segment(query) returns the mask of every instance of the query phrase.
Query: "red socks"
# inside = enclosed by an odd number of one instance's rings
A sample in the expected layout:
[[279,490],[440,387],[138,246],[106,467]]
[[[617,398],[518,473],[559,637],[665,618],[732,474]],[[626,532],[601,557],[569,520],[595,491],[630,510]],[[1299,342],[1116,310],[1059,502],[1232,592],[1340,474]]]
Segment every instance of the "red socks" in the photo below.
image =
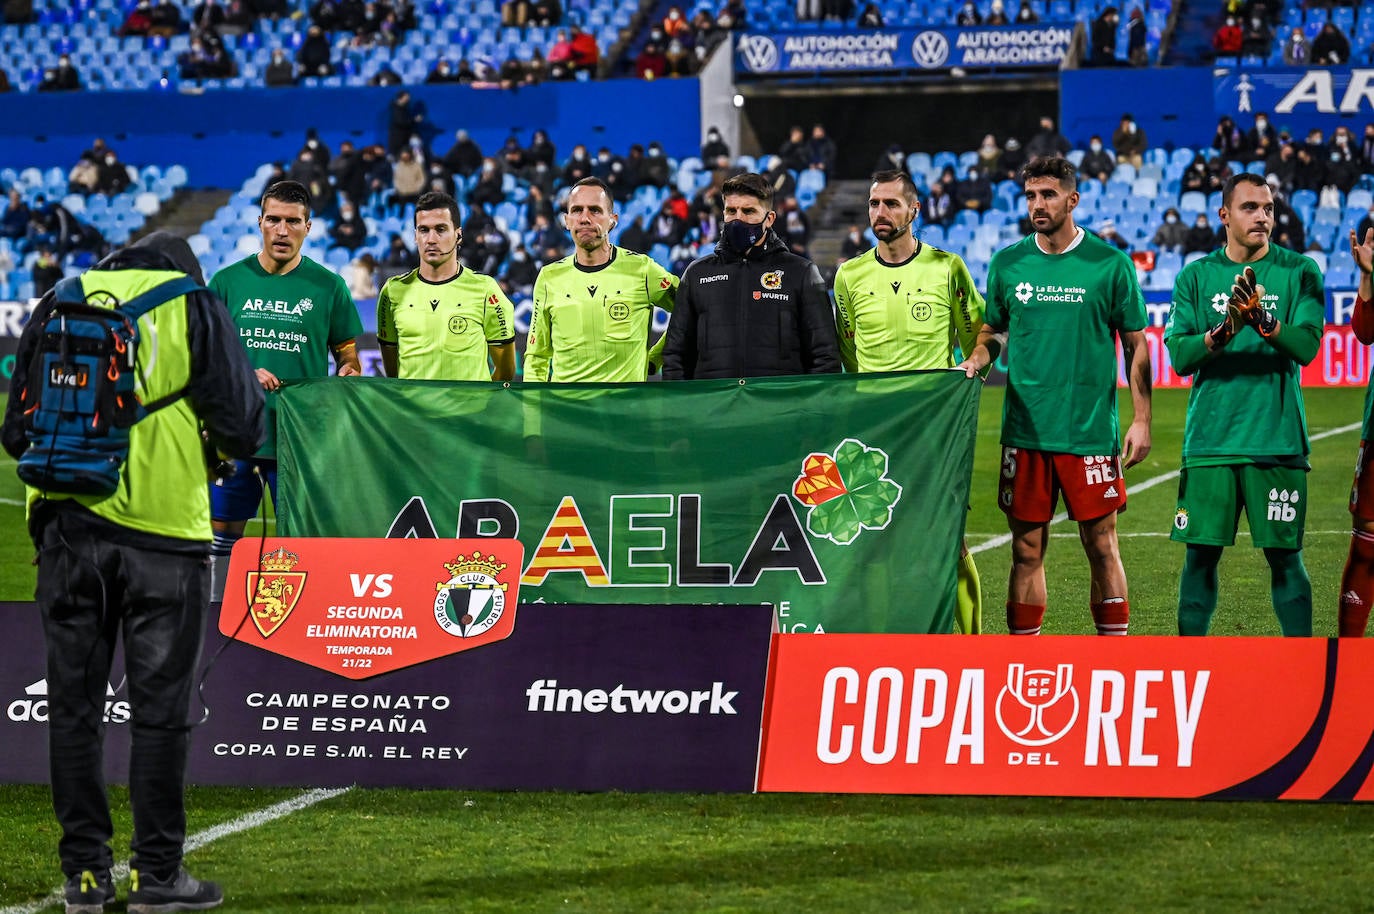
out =
[[1340,637],[1361,637],[1365,635],[1371,608],[1371,599],[1374,595],[1374,536],[1361,532],[1353,532],[1351,540],[1350,550],[1341,581],[1338,618],[1338,629]]
[[1129,602],[1124,598],[1108,598],[1099,603],[1091,603],[1091,611],[1098,635],[1123,635],[1127,634],[1129,615]]
[[1011,635],[1039,635],[1047,606],[1026,603],[1008,602],[1006,606],[1008,630]]

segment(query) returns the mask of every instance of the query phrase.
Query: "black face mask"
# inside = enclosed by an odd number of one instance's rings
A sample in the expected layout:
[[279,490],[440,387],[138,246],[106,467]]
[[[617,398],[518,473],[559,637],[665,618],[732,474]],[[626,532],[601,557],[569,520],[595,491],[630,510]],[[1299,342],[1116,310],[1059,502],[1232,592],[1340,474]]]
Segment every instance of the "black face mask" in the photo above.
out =
[[743,253],[757,243],[764,235],[766,230],[764,222],[751,223],[738,219],[725,222],[722,231],[724,236],[729,245],[737,251]]

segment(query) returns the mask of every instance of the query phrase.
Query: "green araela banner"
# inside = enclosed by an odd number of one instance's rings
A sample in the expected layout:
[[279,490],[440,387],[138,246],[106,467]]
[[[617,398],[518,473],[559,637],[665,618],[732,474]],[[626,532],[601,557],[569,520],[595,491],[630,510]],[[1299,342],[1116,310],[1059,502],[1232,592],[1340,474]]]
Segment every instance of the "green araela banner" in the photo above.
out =
[[451,383],[368,378],[331,378],[290,383],[279,398],[279,532],[288,536],[511,537],[525,544],[520,602],[708,604],[771,603],[785,631],[942,633],[953,630],[957,557],[965,524],[981,382],[956,371],[642,384]]

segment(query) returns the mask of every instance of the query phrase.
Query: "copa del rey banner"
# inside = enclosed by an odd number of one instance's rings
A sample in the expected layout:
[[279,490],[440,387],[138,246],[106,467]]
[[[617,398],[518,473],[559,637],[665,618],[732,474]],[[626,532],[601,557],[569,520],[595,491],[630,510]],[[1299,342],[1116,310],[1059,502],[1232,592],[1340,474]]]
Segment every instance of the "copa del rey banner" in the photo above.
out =
[[786,631],[946,633],[952,629],[957,555],[965,521],[981,382],[952,371],[874,375],[607,385],[562,385],[454,383],[335,377],[289,384],[279,400],[279,532],[286,536],[508,538],[524,545],[521,602],[707,604],[771,603]]
[[984,637],[978,639],[835,635],[825,638],[778,637],[767,705],[759,790],[783,791],[1329,800],[1374,801],[1374,703],[1374,643],[1360,639]]

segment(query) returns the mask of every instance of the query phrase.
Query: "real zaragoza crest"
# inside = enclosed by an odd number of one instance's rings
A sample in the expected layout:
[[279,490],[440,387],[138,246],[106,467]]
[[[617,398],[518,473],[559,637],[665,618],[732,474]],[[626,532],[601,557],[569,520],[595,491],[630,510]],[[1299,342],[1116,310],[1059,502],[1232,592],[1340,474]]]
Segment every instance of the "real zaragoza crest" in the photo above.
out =
[[306,581],[307,572],[294,570],[300,559],[297,555],[281,547],[260,557],[260,570],[248,572],[247,589],[252,620],[263,637],[270,637],[284,622],[299,601]]
[[434,605],[435,621],[443,630],[456,637],[471,638],[488,632],[504,615],[507,584],[499,582],[496,576],[506,568],[506,564],[498,562],[495,555],[483,556],[478,550],[470,556],[458,555],[453,562],[443,563],[450,579],[436,585],[437,596]]

